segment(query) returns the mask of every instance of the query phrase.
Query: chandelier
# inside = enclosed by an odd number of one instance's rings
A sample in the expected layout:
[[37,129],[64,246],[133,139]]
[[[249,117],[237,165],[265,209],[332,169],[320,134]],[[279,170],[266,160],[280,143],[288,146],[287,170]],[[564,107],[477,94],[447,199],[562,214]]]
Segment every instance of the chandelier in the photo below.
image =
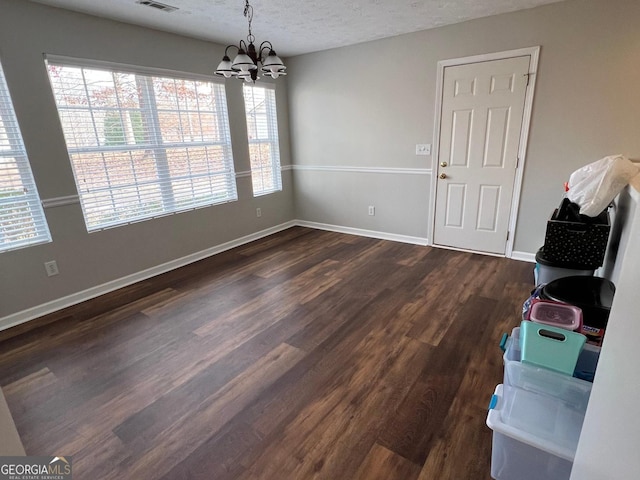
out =
[[[259,79],[258,73],[259,69],[264,75],[275,79],[286,74],[286,67],[276,53],[272,45],[268,40],[261,43],[258,49],[254,45],[255,38],[251,28],[253,16],[253,7],[249,4],[249,0],[245,0],[244,16],[248,21],[248,31],[247,42],[241,39],[238,45],[230,45],[226,47],[224,56],[214,73],[225,78],[236,77],[250,83],[254,83]],[[229,48],[235,48],[239,51],[232,62],[228,54]],[[258,67],[258,63],[262,64],[260,70]]]

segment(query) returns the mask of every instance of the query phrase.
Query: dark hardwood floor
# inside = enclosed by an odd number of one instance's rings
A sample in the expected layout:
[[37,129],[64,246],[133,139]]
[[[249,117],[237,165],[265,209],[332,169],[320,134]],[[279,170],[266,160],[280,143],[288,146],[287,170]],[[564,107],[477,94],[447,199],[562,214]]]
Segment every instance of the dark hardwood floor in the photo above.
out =
[[532,265],[517,261],[300,228],[294,228],[52,315],[48,318],[0,335],[0,382],[29,455],[73,455],[74,479],[209,479],[278,480],[309,479],[487,480],[490,472],[491,432],[485,425],[487,402],[502,377],[502,360],[498,345],[500,335],[519,323],[520,308],[532,286]]

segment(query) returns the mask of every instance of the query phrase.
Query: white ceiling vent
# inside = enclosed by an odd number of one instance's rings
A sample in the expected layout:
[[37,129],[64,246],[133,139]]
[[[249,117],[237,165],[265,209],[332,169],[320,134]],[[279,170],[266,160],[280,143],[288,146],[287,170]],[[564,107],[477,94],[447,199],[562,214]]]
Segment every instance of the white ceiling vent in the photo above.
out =
[[151,0],[137,0],[136,3],[146,6],[152,7],[159,10],[169,13],[178,10],[178,7],[176,7],[165,4]]

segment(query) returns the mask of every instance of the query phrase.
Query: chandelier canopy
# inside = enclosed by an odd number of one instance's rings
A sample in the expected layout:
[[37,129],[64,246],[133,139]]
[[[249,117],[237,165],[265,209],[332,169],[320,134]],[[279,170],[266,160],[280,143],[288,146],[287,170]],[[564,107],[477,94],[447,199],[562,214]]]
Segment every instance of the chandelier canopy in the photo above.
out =
[[[257,49],[254,44],[255,38],[252,32],[253,7],[249,4],[249,0],[245,0],[244,16],[248,19],[248,32],[247,41],[241,40],[238,45],[230,45],[226,47],[224,56],[214,73],[225,78],[236,77],[250,83],[254,83],[259,79],[258,74],[259,71],[266,76],[271,77],[275,79],[286,74],[286,67],[273,48],[271,42],[267,41],[262,42]],[[228,52],[230,48],[237,48],[237,54],[232,62],[229,56]],[[258,67],[259,62],[263,67]]]

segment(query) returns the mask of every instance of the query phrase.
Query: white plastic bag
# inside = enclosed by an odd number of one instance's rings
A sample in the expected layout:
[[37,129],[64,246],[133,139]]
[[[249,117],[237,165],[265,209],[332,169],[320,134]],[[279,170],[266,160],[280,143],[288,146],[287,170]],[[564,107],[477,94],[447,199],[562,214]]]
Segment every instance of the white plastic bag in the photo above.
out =
[[640,169],[625,157],[621,155],[615,155],[606,157],[581,168],[572,173],[569,180],[569,190],[567,194],[569,200],[580,205],[580,213],[592,217],[598,216],[611,202],[616,196],[629,182],[633,177],[639,173]]

